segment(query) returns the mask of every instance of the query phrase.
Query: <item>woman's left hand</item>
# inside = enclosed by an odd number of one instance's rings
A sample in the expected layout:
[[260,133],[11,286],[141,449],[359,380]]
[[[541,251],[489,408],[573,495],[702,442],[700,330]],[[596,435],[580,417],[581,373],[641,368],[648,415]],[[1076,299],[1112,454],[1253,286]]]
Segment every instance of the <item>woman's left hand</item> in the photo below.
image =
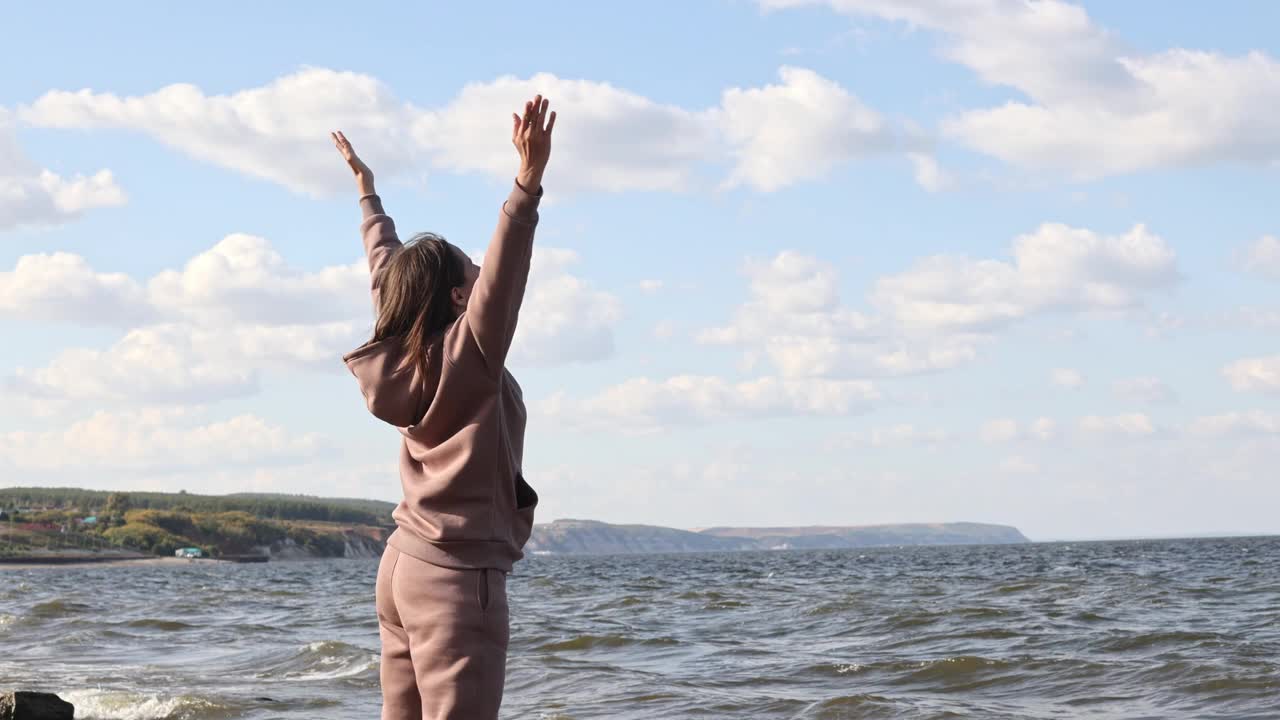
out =
[[341,131],[330,133],[335,145],[355,175],[359,191],[363,195],[374,194],[374,178],[373,173],[366,163],[357,155],[350,143]]

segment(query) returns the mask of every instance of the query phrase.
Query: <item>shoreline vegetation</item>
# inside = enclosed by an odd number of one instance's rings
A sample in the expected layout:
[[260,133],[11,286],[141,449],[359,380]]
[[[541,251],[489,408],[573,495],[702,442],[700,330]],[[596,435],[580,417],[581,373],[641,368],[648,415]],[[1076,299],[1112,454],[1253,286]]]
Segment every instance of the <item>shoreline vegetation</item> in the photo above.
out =
[[[233,562],[379,557],[394,526],[391,514],[396,504],[373,500],[266,494],[202,495],[178,493],[96,491],[71,488],[14,488],[0,488],[0,567],[46,567],[87,564],[99,566],[158,565],[175,566],[214,561]],[[645,525],[619,525],[589,520],[563,519],[536,525],[525,549],[530,556],[557,555],[715,552],[908,546],[1006,544],[1031,542],[1013,526],[963,522],[849,526],[749,528],[716,527],[688,530]],[[175,551],[195,551],[196,559],[175,557]]]
[[0,488],[0,565],[135,563],[159,557],[189,563],[192,559],[174,557],[180,551],[195,556],[196,561],[215,559],[238,562],[257,562],[271,560],[378,556],[393,526],[390,514],[393,504],[374,501],[257,494],[209,496],[186,493],[133,493],[94,491],[71,488]]

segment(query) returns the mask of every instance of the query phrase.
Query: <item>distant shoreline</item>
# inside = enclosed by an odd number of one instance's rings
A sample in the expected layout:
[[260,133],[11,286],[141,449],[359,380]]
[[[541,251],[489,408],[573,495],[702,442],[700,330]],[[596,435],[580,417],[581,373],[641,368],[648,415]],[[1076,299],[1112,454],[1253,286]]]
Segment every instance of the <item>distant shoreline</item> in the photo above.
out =
[[198,559],[152,556],[20,556],[0,558],[0,571],[6,570],[93,566],[98,567],[163,566],[185,566],[195,563],[231,563],[232,561],[204,558]]

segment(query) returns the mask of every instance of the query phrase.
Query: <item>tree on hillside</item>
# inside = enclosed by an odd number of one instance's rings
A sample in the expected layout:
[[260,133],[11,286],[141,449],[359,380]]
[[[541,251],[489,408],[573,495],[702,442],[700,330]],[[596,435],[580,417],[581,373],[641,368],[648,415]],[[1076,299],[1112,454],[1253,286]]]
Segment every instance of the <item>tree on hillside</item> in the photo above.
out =
[[104,510],[104,514],[110,518],[110,524],[117,527],[125,524],[125,517],[131,506],[131,501],[128,493],[111,493],[107,498]]

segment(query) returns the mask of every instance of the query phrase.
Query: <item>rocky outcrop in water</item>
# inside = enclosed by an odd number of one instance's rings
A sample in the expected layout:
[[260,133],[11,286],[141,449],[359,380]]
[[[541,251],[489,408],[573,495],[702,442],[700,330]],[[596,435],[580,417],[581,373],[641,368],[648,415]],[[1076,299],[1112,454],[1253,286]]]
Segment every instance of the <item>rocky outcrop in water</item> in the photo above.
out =
[[568,519],[535,526],[525,551],[534,554],[604,554],[739,551],[797,549],[832,549],[881,546],[924,545],[995,544],[1023,543],[1029,541],[1015,527],[975,523],[907,524],[874,526],[747,528],[719,527],[693,531],[642,525],[614,525],[596,521]]
[[74,706],[54,694],[18,691],[20,692],[0,693],[0,720],[74,720]]

